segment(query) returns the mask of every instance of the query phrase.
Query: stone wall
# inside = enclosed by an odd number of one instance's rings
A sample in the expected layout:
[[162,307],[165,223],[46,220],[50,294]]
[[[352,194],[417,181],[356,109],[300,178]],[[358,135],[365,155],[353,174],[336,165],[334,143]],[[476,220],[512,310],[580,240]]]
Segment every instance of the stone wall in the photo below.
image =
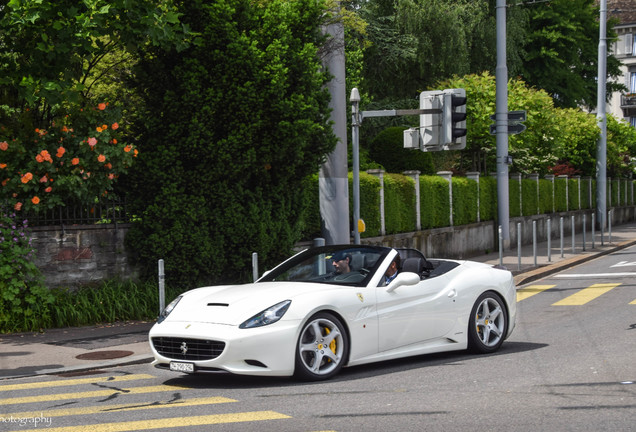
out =
[[56,226],[52,227],[32,227],[32,234],[33,245],[37,252],[36,257],[36,263],[44,275],[46,286],[51,287],[72,287],[106,280],[119,278],[125,280],[138,278],[137,272],[130,263],[124,245],[124,238],[130,226],[126,224],[105,224],[103,225],[80,225],[65,227]]

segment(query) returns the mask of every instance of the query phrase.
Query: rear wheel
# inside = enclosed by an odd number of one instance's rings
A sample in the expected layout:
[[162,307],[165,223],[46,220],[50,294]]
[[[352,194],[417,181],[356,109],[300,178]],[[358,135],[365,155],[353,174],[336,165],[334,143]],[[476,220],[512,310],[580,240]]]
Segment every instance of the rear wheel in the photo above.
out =
[[312,316],[303,327],[301,331],[297,345],[295,364],[295,375],[300,378],[314,381],[328,379],[337,374],[346,360],[349,349],[349,343],[344,326],[338,318],[326,311]]
[[468,346],[471,351],[482,353],[492,353],[499,349],[505,338],[508,326],[508,318],[504,302],[499,295],[493,292],[485,292],[476,301],[472,309],[469,320],[468,337]]

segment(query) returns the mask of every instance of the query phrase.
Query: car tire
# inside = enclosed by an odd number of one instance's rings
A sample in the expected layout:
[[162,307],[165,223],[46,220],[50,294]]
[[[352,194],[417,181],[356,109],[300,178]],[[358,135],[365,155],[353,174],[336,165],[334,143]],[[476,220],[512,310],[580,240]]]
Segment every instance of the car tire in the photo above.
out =
[[473,307],[469,318],[468,339],[468,346],[469,350],[479,353],[491,353],[497,351],[505,340],[508,328],[508,317],[506,308],[504,303],[500,296],[493,292],[485,292],[478,297]]
[[295,360],[295,374],[297,378],[312,381],[325,380],[331,378],[337,374],[347,360],[349,349],[348,335],[344,326],[340,320],[331,313],[321,312],[311,317],[303,326],[297,342]]

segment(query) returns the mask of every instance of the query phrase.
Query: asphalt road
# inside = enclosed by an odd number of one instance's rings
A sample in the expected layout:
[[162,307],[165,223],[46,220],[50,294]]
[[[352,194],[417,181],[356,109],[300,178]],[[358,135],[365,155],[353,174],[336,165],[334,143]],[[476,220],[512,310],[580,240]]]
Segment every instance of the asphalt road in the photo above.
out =
[[[636,248],[632,247],[520,287],[519,315],[515,332],[498,353],[491,355],[474,355],[463,352],[424,356],[346,369],[334,380],[318,383],[303,383],[288,379],[242,377],[226,375],[188,376],[153,369],[146,364],[123,367],[76,376],[44,376],[12,380],[8,385],[0,385],[0,430],[29,430],[38,416],[42,418],[38,426],[67,432],[111,430],[238,431],[464,431],[485,430],[525,431],[632,431],[636,429]],[[23,425],[11,420],[27,419]]]

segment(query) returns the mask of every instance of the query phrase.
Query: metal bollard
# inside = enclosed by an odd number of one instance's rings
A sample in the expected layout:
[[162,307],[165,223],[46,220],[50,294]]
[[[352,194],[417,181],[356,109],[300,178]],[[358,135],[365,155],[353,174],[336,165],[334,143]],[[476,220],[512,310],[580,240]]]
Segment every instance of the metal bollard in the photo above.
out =
[[533,253],[534,265],[536,268],[537,264],[537,248],[536,244],[537,240],[537,234],[536,221],[533,221]]
[[595,213],[592,213],[592,221],[591,225],[592,229],[591,231],[592,237],[592,249],[596,248],[595,247]]
[[611,244],[612,240],[612,222],[613,210],[611,210],[609,211],[608,220],[608,230],[609,240],[609,244]]
[[521,270],[521,254],[522,256],[521,250],[521,246],[522,242],[521,239],[521,223],[517,223],[517,244],[518,264],[518,270]]
[[500,225],[498,228],[499,253],[499,263],[503,268],[503,243],[502,232],[502,228]]
[[547,223],[547,252],[548,262],[551,262],[551,220],[552,219],[548,218]]
[[573,216],[571,216],[571,231],[572,237],[571,242],[572,250],[572,254],[575,254],[575,217]]
[[583,243],[582,250],[585,251],[586,251],[586,214],[583,214],[583,222],[582,233]]
[[561,258],[565,257],[564,256],[564,221],[563,217],[560,217],[560,250]]
[[258,278],[259,273],[258,268],[258,253],[253,251],[252,256],[252,260],[253,278],[254,283]]
[[165,282],[164,263],[164,259],[158,259],[158,275],[159,297],[159,314],[163,311],[165,307]]

